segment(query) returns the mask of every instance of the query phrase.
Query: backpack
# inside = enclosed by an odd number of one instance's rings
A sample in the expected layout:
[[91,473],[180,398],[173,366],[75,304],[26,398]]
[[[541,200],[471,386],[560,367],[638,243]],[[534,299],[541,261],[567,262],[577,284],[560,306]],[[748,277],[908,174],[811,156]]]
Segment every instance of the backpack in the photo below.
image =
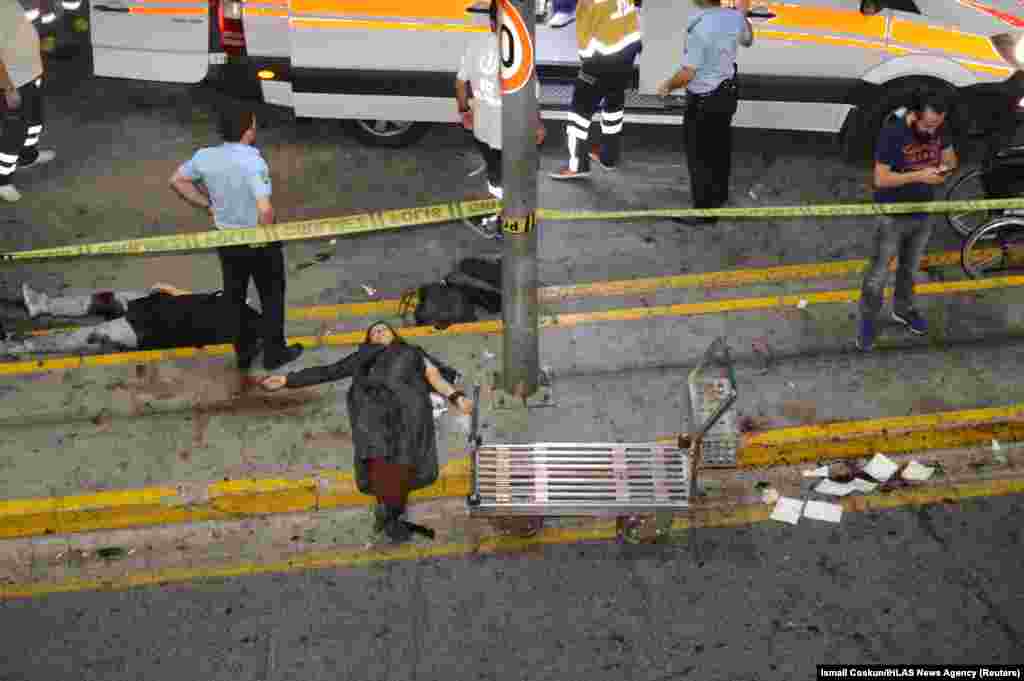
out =
[[461,287],[472,303],[492,314],[500,313],[502,309],[501,261],[489,261],[477,258],[466,258],[459,263],[457,270],[446,277],[444,281],[450,285]]
[[411,306],[412,296],[418,297],[418,302],[413,313],[416,323],[420,325],[431,325],[439,329],[444,329],[453,324],[473,322],[477,321],[476,311],[466,291],[460,286],[441,282],[426,285],[404,295],[400,304],[400,310],[404,315]]

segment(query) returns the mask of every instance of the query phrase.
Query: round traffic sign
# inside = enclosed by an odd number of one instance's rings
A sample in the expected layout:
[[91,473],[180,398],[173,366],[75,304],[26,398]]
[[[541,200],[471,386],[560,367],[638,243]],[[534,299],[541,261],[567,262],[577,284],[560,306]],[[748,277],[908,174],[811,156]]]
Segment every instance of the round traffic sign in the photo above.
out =
[[516,92],[524,87],[530,79],[534,68],[534,47],[526,23],[519,11],[510,0],[500,0],[500,10],[501,24],[499,28],[501,67],[500,79],[502,94],[508,94]]

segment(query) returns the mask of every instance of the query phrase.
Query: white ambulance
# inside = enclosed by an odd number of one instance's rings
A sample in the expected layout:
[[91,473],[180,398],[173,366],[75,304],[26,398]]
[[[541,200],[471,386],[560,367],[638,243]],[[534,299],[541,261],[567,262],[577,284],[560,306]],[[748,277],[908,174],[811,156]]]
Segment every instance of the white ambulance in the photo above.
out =
[[[297,117],[347,119],[361,140],[395,147],[416,141],[431,123],[456,123],[453,81],[463,51],[472,34],[488,31],[486,14],[468,11],[475,0],[92,0],[90,15],[96,76],[188,83],[210,80],[232,91],[248,91],[270,103],[292,108]],[[913,88],[922,84],[986,90],[1013,109],[1024,95],[1024,0],[754,0],[749,16],[755,30],[755,43],[739,54],[741,102],[734,124],[741,127],[842,132],[851,149],[873,139],[883,116],[904,103]],[[679,68],[688,16],[696,9],[688,0],[645,0],[639,11],[644,38],[624,119],[634,123],[679,123],[682,114],[681,97],[663,99],[654,94],[658,84]],[[540,105],[544,119],[565,119],[578,66],[574,25],[554,30],[538,22],[536,30],[536,64],[542,90]]]

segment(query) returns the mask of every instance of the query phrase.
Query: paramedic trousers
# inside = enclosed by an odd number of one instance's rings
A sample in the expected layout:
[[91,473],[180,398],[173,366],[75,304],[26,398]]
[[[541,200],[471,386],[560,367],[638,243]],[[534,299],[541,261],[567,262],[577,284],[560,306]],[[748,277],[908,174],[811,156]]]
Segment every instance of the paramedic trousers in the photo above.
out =
[[721,207],[728,201],[732,151],[732,121],[738,106],[738,93],[735,80],[731,79],[722,83],[716,90],[704,95],[687,94],[683,128],[684,144],[690,180],[693,207],[700,209]]
[[35,162],[39,154],[37,147],[43,128],[43,112],[41,88],[42,79],[39,78],[17,89],[22,101],[20,109],[6,112],[3,129],[3,133],[0,137],[0,186],[11,184],[18,165],[24,166]]
[[894,296],[893,311],[902,315],[913,309],[913,291],[914,275],[920,267],[933,227],[933,222],[928,214],[880,215],[877,219],[877,229],[874,240],[872,256],[863,281],[860,306],[862,318],[872,321],[876,320],[882,307],[884,291],[889,275],[888,265],[893,257],[898,257]]
[[[234,304],[229,308],[240,311],[244,309],[250,277],[254,282],[259,295],[263,322],[263,350],[265,358],[278,358],[285,352],[286,343],[284,333],[286,273],[282,243],[278,242],[257,246],[235,246],[218,248],[222,268],[224,297],[227,301]],[[237,339],[235,343],[235,351],[241,356],[244,352],[243,348],[251,346],[252,339]],[[243,328],[240,320],[234,328]]]
[[584,63],[579,72],[575,84],[566,130],[567,142],[569,150],[569,168],[574,172],[588,172],[590,168],[589,150],[587,145],[592,117],[604,99],[601,121],[602,141],[600,156],[603,165],[614,167],[618,164],[621,154],[621,135],[624,113],[625,91],[630,85],[634,74],[633,63],[635,52],[630,51],[621,58],[607,58]]

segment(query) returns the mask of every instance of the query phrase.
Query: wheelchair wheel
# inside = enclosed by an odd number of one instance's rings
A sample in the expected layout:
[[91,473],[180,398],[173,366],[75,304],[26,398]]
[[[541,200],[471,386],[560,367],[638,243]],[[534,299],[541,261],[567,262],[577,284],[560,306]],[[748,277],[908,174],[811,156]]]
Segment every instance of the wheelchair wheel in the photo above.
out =
[[1005,216],[992,221],[972,233],[960,251],[963,270],[972,278],[977,279],[1015,269],[1024,270],[1024,216]]
[[[982,169],[974,169],[960,177],[949,189],[946,196],[947,201],[981,200],[987,197],[982,181]],[[996,218],[996,211],[974,211],[972,212],[946,213],[946,219],[950,227],[962,237],[969,237],[982,226]]]

